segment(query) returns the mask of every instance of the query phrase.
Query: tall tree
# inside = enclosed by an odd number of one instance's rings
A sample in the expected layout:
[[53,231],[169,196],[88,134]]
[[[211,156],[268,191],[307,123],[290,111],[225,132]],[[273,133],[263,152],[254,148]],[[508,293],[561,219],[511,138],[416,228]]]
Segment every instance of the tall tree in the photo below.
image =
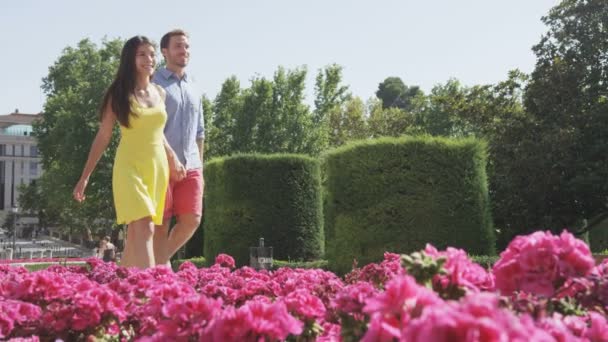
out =
[[530,130],[531,140],[535,140],[534,147],[538,156],[536,170],[544,176],[531,186],[538,198],[535,205],[543,216],[536,221],[538,227],[560,229],[573,224],[581,217],[589,218],[606,210],[608,191],[608,161],[605,157],[608,153],[608,38],[608,3],[604,0],[564,0],[552,9],[542,20],[548,27],[548,31],[533,49],[538,59],[525,95],[525,105],[537,124]]
[[71,197],[72,188],[78,180],[99,124],[99,107],[105,91],[115,75],[123,43],[120,39],[105,41],[99,47],[86,39],[79,42],[76,47],[67,47],[56,62],[50,67],[48,76],[43,79],[43,89],[47,97],[42,118],[34,126],[34,134],[37,139],[44,170],[39,183],[44,203],[50,217],[55,219],[57,224],[76,229],[82,229],[86,226],[101,229],[113,224],[115,218],[111,186],[112,162],[118,139],[117,128],[109,148],[101,159],[87,189],[87,200],[82,204],[75,203]]
[[226,80],[212,105],[207,105],[208,109],[213,111],[208,117],[211,124],[208,142],[211,155],[216,156],[230,155],[236,153],[302,153],[315,155],[321,152],[324,145],[317,139],[319,135],[316,131],[320,125],[314,124],[314,116],[309,107],[304,101],[307,70],[303,68],[288,70],[280,66],[270,80],[260,76],[253,78],[249,88],[242,89],[234,76]]
[[405,85],[401,78],[397,77],[389,77],[380,83],[376,92],[376,96],[382,101],[382,105],[384,109],[389,108],[399,108],[407,111],[411,111],[415,98],[423,94],[423,93],[418,86],[413,86],[409,87]]
[[449,136],[453,137],[474,135],[490,138],[502,125],[506,121],[512,120],[512,115],[519,117],[523,116],[522,97],[522,87],[527,80],[527,76],[517,69],[509,72],[508,80],[495,85],[476,85],[471,87],[463,86],[457,79],[450,79],[444,84],[436,85],[427,97],[427,102],[421,112],[417,124],[421,125],[425,132],[434,135]]
[[323,122],[329,112],[337,107],[342,105],[352,97],[348,89],[348,86],[342,84],[343,78],[343,68],[336,64],[331,64],[322,69],[319,70],[315,80],[315,108],[313,118],[313,122],[316,124]]
[[332,125],[330,116],[339,113],[343,113],[343,105],[352,97],[347,86],[342,84],[342,74],[343,68],[336,64],[331,64],[319,70],[315,80],[315,101],[314,99],[315,108],[313,112],[312,121],[313,127],[317,127],[310,132],[314,135],[313,139],[316,141],[319,150],[324,150],[332,144]]
[[434,86],[427,98],[428,104],[425,108],[424,112],[418,118],[417,123],[422,126],[426,132],[432,135],[453,137],[467,135],[468,133],[459,117],[459,111],[464,105],[466,101],[466,94],[467,90],[457,79],[451,79],[443,85],[442,84]]
[[224,81],[220,91],[213,102],[212,106],[207,105],[207,109],[211,111],[206,116],[211,124],[207,128],[206,139],[206,143],[209,147],[209,157],[229,155],[233,150],[235,135],[235,113],[242,111],[243,101],[241,92],[240,83],[235,76],[233,76]]
[[358,97],[353,97],[340,106],[336,107],[329,111],[329,145],[332,147],[339,146],[351,140],[363,139],[368,137],[368,133],[366,119],[366,107],[364,102]]

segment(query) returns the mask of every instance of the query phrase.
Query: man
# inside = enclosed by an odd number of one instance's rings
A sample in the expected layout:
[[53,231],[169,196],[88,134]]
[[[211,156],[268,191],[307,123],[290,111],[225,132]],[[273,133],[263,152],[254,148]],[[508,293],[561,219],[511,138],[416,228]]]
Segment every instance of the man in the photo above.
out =
[[[164,132],[169,143],[186,170],[186,177],[178,181],[171,181],[167,192],[163,226],[155,226],[154,241],[154,251],[156,264],[170,266],[169,260],[192,236],[200,224],[202,212],[202,202],[204,183],[202,172],[204,129],[200,95],[194,91],[192,81],[185,70],[190,58],[188,35],[182,30],[173,30],[163,36],[160,43],[166,66],[157,70],[153,78],[153,82],[163,87],[167,93],[165,103],[168,116]],[[169,231],[172,216],[176,216],[176,225]]]

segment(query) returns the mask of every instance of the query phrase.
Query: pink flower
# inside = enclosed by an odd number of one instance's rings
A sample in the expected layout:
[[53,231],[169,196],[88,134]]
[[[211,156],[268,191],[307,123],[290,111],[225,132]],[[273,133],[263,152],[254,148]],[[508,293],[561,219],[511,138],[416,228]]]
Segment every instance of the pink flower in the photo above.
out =
[[233,307],[229,306],[220,311],[217,317],[204,332],[200,339],[203,341],[224,341],[228,342],[237,341],[244,341],[249,331],[250,322],[252,319],[251,312],[244,310],[237,310]]
[[447,259],[444,267],[448,275],[436,275],[433,280],[433,285],[440,289],[446,289],[450,286],[457,286],[469,292],[490,291],[495,287],[493,275],[487,272],[484,268],[470,260],[467,254],[464,250],[449,247],[444,251],[438,251],[434,246],[427,244],[424,252],[428,255],[435,258],[443,257]]
[[608,341],[608,323],[605,316],[599,314],[595,312],[590,312],[589,316],[591,325],[588,329],[585,336],[587,338],[592,342]]
[[270,304],[258,302],[251,302],[238,309],[248,311],[252,314],[251,329],[256,336],[263,336],[273,339],[285,340],[289,334],[297,335],[301,333],[303,324],[291,316],[287,311],[286,307],[282,303]]
[[374,263],[369,264],[360,269],[358,267],[345,276],[346,282],[352,284],[360,281],[364,281],[372,283],[377,287],[383,287],[386,282],[394,277],[405,273],[405,271],[401,265],[400,255],[394,253],[384,252],[384,259],[380,264]]
[[47,306],[46,310],[43,314],[42,319],[46,326],[59,333],[67,329],[77,331],[82,331],[99,326],[105,320],[122,322],[126,318],[127,314],[125,310],[126,304],[123,299],[114,292],[103,286],[86,281],[84,281],[75,285],[75,291],[72,300],[56,301]]
[[321,318],[325,315],[326,309],[321,300],[306,290],[302,289],[293,292],[284,297],[282,300],[286,305],[287,309],[292,313],[303,320]]
[[191,262],[187,261],[180,265],[177,275],[181,281],[182,281],[189,284],[194,285],[198,282],[198,271],[197,267]]
[[235,268],[235,261],[231,256],[224,254],[220,254],[216,256],[215,260],[215,264],[224,267],[231,269]]
[[608,258],[604,258],[601,263],[594,268],[591,273],[597,276],[603,276],[608,275]]
[[397,276],[387,283],[385,291],[367,300],[366,306],[363,311],[371,315],[370,328],[364,337],[364,341],[373,341],[378,340],[382,341],[393,338],[400,338],[402,329],[414,318],[419,316],[426,307],[436,305],[443,303],[436,293],[425,287],[418,285],[412,276],[405,275],[403,276]]
[[[447,274],[433,278],[433,290],[416,283],[415,279],[403,272],[400,255],[385,253],[384,261],[351,272],[344,281],[333,273],[324,271],[283,268],[276,271],[257,271],[249,267],[231,270],[230,256],[218,257],[217,264],[201,270],[185,262],[176,273],[163,266],[143,271],[90,259],[90,268],[54,266],[43,271],[29,272],[24,268],[0,265],[0,340],[14,337],[56,339],[79,335],[87,340],[105,334],[105,338],[116,339],[122,331],[133,331],[123,339],[140,341],[193,340],[218,341],[272,341],[289,339],[335,341],[352,339],[370,341],[603,341],[608,339],[608,323],[603,315],[608,309],[608,279],[603,264],[592,270],[588,249],[566,232],[557,237],[543,232],[513,240],[495,268],[497,287],[513,300],[509,303],[492,292],[492,275],[470,261],[464,251],[452,248],[440,252],[428,245],[425,252],[432,257],[445,257]],[[568,297],[589,311],[588,316],[564,316],[551,312],[556,308],[550,304]],[[463,298],[445,301],[439,297],[447,288]],[[553,296],[546,299],[530,291]]]
[[550,335],[535,326],[533,321],[527,316],[518,317],[508,311],[498,308],[498,300],[495,295],[479,293],[470,295],[459,302],[450,302],[443,305],[437,305],[426,308],[421,316],[413,320],[403,329],[402,341],[434,341],[438,342],[459,341],[547,341],[555,341]]
[[548,232],[538,232],[525,236],[518,236],[510,244],[493,267],[493,272],[496,278],[496,286],[502,293],[507,295],[515,291],[523,291],[545,296],[550,296],[570,277],[584,276],[592,270],[594,262],[588,247],[581,241],[576,239],[569,233],[565,231],[559,236],[555,236]]
[[363,342],[390,342],[395,340],[401,338],[402,332],[401,334],[402,327],[406,324],[396,317],[392,316],[383,318],[378,315],[374,315],[371,320],[368,329],[366,333],[362,339]]
[[171,340],[187,340],[191,338],[204,336],[208,327],[216,316],[219,316],[222,309],[222,301],[209,298],[202,296],[196,296],[192,297],[185,297],[174,300],[167,303],[163,306],[162,311],[163,316],[160,320],[157,327],[157,331],[153,336],[153,338],[160,341]]
[[38,336],[32,336],[28,337],[18,337],[12,338],[8,341],[11,342],[39,342],[40,340]]
[[327,322],[322,325],[323,331],[323,333],[315,340],[318,342],[337,342],[342,341],[341,334],[341,329],[340,325],[336,324],[328,323]]
[[13,274],[4,280],[0,285],[0,294],[8,298],[18,299],[34,303],[47,302],[57,299],[62,299],[68,297],[73,293],[71,284],[87,279],[83,276],[73,274],[69,276],[62,275],[46,271],[39,271],[39,272],[20,275]]
[[238,341],[249,340],[253,341],[264,340],[285,340],[289,334],[297,335],[301,333],[303,324],[291,316],[287,311],[283,303],[278,303],[270,304],[259,302],[249,302],[240,308],[235,310],[230,308],[224,309],[218,319],[206,330],[206,334],[203,340],[218,341]]
[[0,297],[0,338],[5,338],[11,333],[16,326],[31,324],[31,322],[37,321],[41,315],[41,310],[38,306],[20,301],[16,300],[10,300]]
[[[566,316],[561,318],[563,323],[570,331],[574,336],[581,337],[584,335],[587,330],[587,323],[585,319],[581,317],[577,316]],[[559,317],[559,314],[554,314],[554,317]]]
[[[537,326],[552,336],[556,341],[560,342],[564,342],[579,341],[580,339],[578,334],[573,334],[572,330],[565,323],[564,319],[561,315],[556,313],[551,317],[542,318],[537,322]],[[584,328],[584,322],[582,322],[583,326]]]
[[401,314],[405,313],[417,316],[424,307],[431,305],[438,304],[443,302],[434,292],[422,286],[417,284],[415,280],[411,276],[405,275],[396,277],[387,283],[386,290],[373,297],[368,300],[364,309],[365,313]]
[[332,302],[332,307],[343,313],[356,315],[360,318],[363,313],[363,309],[367,300],[377,294],[378,292],[369,282],[360,282],[355,284],[346,286],[340,291],[336,295]]

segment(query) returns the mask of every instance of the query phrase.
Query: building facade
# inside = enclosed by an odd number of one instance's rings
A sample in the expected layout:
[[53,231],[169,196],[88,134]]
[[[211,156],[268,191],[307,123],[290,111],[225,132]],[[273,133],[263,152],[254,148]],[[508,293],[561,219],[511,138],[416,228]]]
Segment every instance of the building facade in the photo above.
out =
[[0,210],[5,214],[13,208],[18,206],[19,186],[23,184],[29,184],[39,178],[42,172],[42,168],[38,151],[36,139],[32,135],[32,126],[33,122],[42,116],[39,114],[23,114],[15,110],[16,112],[0,116]]

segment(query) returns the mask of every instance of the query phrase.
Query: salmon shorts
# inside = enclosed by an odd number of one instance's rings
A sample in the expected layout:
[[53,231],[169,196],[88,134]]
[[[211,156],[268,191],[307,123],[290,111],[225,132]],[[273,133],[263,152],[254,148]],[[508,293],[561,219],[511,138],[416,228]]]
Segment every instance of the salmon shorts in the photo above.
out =
[[167,189],[163,221],[170,220],[173,216],[177,216],[185,214],[194,214],[200,216],[202,215],[202,199],[203,195],[202,186],[202,169],[187,170],[186,177],[180,181],[176,182],[170,182]]

